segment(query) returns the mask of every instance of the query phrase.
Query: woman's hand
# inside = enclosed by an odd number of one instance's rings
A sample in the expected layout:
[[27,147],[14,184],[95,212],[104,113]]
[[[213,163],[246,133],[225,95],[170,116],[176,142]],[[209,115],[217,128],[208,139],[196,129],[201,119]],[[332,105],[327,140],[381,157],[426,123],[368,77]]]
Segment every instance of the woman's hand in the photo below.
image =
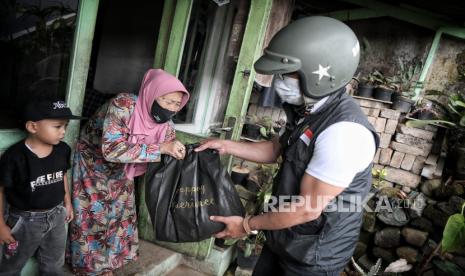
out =
[[227,146],[228,140],[215,139],[213,140],[209,140],[203,141],[199,147],[195,148],[196,153],[197,152],[202,151],[206,149],[212,149],[218,151],[218,152],[220,155],[229,153],[228,152],[227,150]]
[[174,141],[162,143],[160,146],[160,150],[161,154],[167,154],[179,160],[180,159],[184,159],[186,152],[185,147],[180,141],[176,140],[174,140]]

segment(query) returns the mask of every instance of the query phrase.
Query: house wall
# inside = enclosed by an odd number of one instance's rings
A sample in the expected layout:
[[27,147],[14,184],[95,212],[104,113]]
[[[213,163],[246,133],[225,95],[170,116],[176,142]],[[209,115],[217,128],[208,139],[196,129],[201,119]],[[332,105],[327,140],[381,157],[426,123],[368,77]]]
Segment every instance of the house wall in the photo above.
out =
[[[381,71],[388,76],[395,74],[399,69],[399,58],[410,60],[416,57],[420,58],[424,63],[431,47],[435,32],[431,30],[392,18],[384,17],[361,20],[348,21],[344,22],[353,29],[360,41],[362,47],[360,64],[358,71],[361,77],[372,72],[376,69]],[[441,38],[440,45],[427,76],[424,90],[438,90],[450,93],[459,89],[465,89],[465,84],[457,82],[457,55],[465,51],[465,41],[444,34]],[[257,104],[258,95],[253,95],[251,99],[251,105],[248,114],[260,116],[263,114],[276,113],[275,108],[263,107],[254,107],[253,104]],[[283,117],[275,115],[273,119]]]
[[[432,43],[435,33],[434,31],[392,18],[383,17],[363,20],[352,21],[346,22],[354,31],[360,40],[362,48],[359,70],[362,74],[371,73],[375,68],[388,75],[395,74],[399,68],[398,63],[399,58],[411,59],[415,57],[421,58],[424,64]],[[440,41],[440,45],[426,79],[425,90],[433,89],[447,92],[451,84],[455,83],[457,78],[457,65],[456,58],[458,54],[465,50],[465,41],[447,35],[443,35]],[[369,46],[367,47],[366,41],[368,41]]]

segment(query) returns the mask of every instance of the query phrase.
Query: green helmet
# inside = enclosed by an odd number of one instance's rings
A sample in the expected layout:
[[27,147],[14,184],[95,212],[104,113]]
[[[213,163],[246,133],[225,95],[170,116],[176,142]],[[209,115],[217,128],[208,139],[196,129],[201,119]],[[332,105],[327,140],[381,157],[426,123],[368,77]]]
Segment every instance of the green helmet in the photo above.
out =
[[301,89],[305,96],[313,98],[321,98],[343,87],[351,80],[359,63],[360,49],[358,39],[352,30],[342,22],[332,18],[320,16],[313,16],[300,19],[281,29],[271,40],[268,47],[264,50],[264,54],[254,65],[256,72],[263,74],[283,74],[295,72],[299,73]]

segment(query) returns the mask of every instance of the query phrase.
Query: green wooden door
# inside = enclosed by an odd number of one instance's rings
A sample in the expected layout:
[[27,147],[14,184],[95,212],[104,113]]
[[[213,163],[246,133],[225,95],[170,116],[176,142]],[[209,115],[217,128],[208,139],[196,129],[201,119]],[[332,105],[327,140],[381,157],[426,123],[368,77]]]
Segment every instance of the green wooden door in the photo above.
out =
[[[239,139],[243,121],[248,105],[255,73],[253,69],[253,64],[260,54],[271,7],[272,0],[251,0],[249,6],[248,17],[242,41],[231,88],[229,92],[229,98],[222,125],[232,129],[227,138]],[[186,43],[186,37],[193,8],[196,0],[179,0],[177,1],[166,1],[162,21],[162,25],[158,39],[154,65],[182,78],[179,74],[185,48],[190,49]],[[197,243],[171,243],[155,241],[152,226],[145,202],[145,179],[141,179],[139,186],[139,234],[143,239],[149,240],[182,253],[199,258],[204,258],[208,256],[214,244],[213,238]],[[205,133],[177,131],[177,138],[184,143],[194,143],[206,138]],[[196,108],[201,107],[203,103],[199,103]],[[212,79],[216,75],[212,72]]]

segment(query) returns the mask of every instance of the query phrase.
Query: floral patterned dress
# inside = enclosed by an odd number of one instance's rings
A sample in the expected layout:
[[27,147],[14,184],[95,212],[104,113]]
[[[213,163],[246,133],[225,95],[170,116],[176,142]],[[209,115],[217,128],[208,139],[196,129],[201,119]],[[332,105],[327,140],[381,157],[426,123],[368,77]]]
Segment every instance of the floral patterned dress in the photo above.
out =
[[[78,274],[91,275],[97,275],[120,267],[129,261],[137,259],[138,237],[136,216],[134,181],[126,178],[124,171],[125,163],[144,162],[156,162],[160,160],[160,153],[158,145],[150,144],[128,144],[129,130],[127,126],[138,96],[130,94],[121,94],[102,106],[83,128],[75,152],[73,163],[73,205],[75,212],[75,218],[70,225],[70,261],[74,272]],[[175,137],[174,126],[171,122],[164,141],[172,141]]]

